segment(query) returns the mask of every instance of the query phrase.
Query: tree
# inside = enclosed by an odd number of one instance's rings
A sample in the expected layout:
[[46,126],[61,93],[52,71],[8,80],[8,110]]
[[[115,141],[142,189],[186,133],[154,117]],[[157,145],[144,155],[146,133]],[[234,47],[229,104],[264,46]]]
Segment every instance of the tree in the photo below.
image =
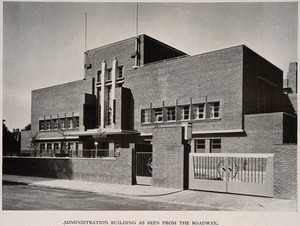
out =
[[10,132],[5,123],[5,120],[3,120],[2,125],[3,146],[2,145],[3,151],[3,155],[10,155],[20,153],[20,133],[19,129],[13,129],[13,132]]
[[23,130],[26,131],[31,130],[31,123],[29,123],[29,124],[25,126]]

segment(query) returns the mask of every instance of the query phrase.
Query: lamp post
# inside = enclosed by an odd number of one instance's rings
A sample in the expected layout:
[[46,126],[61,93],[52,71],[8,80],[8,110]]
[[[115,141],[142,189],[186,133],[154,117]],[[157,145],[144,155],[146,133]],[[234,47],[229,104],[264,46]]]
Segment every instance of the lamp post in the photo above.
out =
[[95,150],[95,158],[97,158],[97,152],[98,142],[96,141],[94,142]]

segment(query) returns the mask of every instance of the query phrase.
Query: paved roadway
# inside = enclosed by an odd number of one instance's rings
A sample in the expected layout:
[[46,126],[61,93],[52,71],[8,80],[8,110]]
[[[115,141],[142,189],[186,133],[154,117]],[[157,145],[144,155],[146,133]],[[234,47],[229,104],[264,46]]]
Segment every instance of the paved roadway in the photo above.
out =
[[3,182],[3,201],[2,199],[3,210],[167,210],[207,210],[205,211],[214,210],[219,210],[217,209],[204,207],[184,205],[182,204],[175,204],[151,201],[134,198],[121,197],[106,195],[102,195],[94,193],[72,191],[66,190],[51,189],[6,182]]

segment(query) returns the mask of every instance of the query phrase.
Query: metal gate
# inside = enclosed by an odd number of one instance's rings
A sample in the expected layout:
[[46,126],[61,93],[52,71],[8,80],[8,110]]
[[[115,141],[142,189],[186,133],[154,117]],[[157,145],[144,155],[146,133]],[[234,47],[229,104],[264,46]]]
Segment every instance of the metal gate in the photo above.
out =
[[191,189],[215,191],[221,192],[236,193],[263,196],[273,197],[273,164],[274,154],[226,154],[220,153],[216,154],[208,153],[203,154],[197,153],[190,153],[189,172],[189,188]]
[[[150,144],[147,149],[146,147],[145,149],[145,145],[143,149],[137,149],[136,156],[136,178],[137,184],[151,185],[152,171],[152,147]],[[150,148],[151,146],[151,150]]]

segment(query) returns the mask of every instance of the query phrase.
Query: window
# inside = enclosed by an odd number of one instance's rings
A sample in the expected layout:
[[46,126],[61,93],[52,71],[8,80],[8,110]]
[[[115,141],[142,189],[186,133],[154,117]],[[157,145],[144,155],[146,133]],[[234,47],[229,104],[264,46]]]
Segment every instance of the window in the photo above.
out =
[[79,117],[75,117],[74,120],[75,118],[75,128],[79,128]]
[[167,110],[167,121],[175,121],[175,107],[168,107]]
[[58,128],[58,119],[53,119],[53,129],[57,130]]
[[40,146],[40,150],[46,150],[46,148],[45,143],[41,143]]
[[39,130],[44,130],[45,128],[45,124],[44,120],[40,120],[42,121],[39,121]]
[[79,144],[77,143],[75,143],[75,149],[78,150],[79,150]]
[[69,150],[73,150],[73,143],[68,143],[68,148]]
[[157,108],[159,109],[154,109],[154,112],[155,122],[162,122],[163,120],[163,113],[162,108]]
[[54,150],[59,150],[59,143],[54,143]]
[[189,112],[190,108],[187,104],[187,106],[183,106],[181,109],[181,120],[188,120],[189,118]]
[[200,104],[194,105],[194,115],[195,119],[204,119],[205,113],[204,115],[205,108],[205,104],[203,103],[204,104]]
[[214,102],[212,103],[208,103],[208,118],[219,118],[219,111],[220,103],[218,102]]
[[147,110],[142,110],[142,118],[141,119],[142,123],[150,123],[151,121],[151,110],[149,109],[145,109]]
[[73,118],[67,118],[67,128],[72,129],[73,127]]
[[112,69],[110,68],[111,69],[107,69],[107,80],[111,80],[111,74],[112,76],[111,72],[112,74]]
[[100,70],[98,71],[97,72],[97,82],[101,82],[101,70]]
[[220,153],[221,151],[221,139],[211,139],[210,142],[210,152],[213,153]]
[[52,143],[47,143],[47,150],[52,150]]
[[51,128],[51,121],[50,120],[46,120],[46,124],[45,128],[46,130],[50,130]]
[[59,122],[61,130],[62,129],[66,128],[65,127],[65,119],[60,119]]
[[205,139],[201,139],[199,140],[195,140],[195,152],[200,153],[204,153],[205,151]]
[[123,73],[123,66],[120,66],[118,67],[119,71],[118,78],[122,78],[124,76]]

